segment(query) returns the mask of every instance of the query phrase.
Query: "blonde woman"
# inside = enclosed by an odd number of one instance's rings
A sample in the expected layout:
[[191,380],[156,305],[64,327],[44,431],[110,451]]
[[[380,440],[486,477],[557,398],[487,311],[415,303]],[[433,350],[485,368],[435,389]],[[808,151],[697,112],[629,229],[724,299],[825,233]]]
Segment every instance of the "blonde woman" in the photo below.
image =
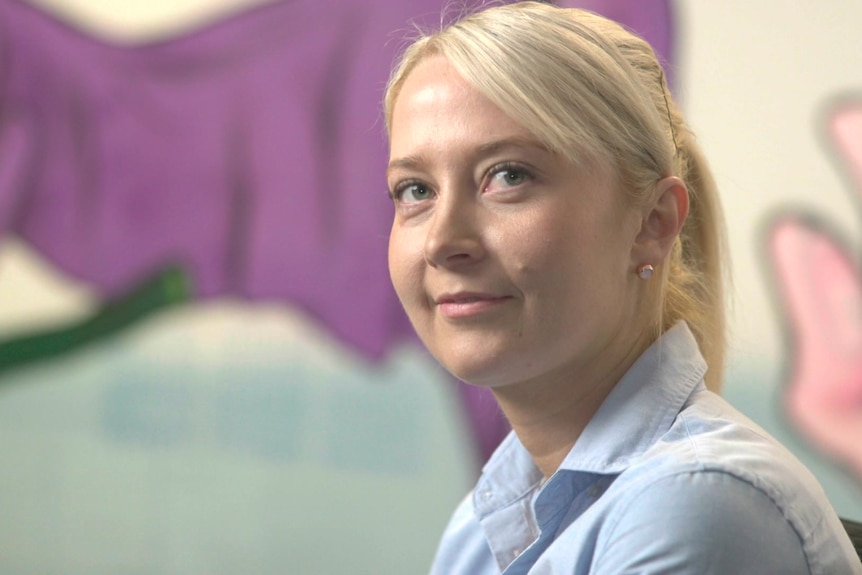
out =
[[439,362],[457,378],[491,390],[514,429],[486,465],[474,491],[456,511],[442,539],[432,571],[439,574],[544,573],[839,574],[862,573],[857,556],[816,480],[791,454],[715,394],[720,384],[724,349],[722,227],[714,183],[692,135],[669,94],[660,65],[648,44],[615,24],[590,13],[527,2],[480,11],[409,46],[392,76],[384,99],[391,154],[386,178],[396,207],[388,254],[393,285],[416,331]]

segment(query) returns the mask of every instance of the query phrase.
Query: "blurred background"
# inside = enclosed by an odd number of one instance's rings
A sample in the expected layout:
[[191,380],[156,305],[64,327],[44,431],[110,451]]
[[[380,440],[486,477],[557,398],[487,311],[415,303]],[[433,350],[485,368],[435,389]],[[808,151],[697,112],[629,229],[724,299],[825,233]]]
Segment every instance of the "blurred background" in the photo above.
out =
[[[0,0],[0,574],[239,573],[425,573],[447,518],[506,429],[491,397],[453,382],[417,344],[389,286],[385,249],[392,209],[385,192],[386,145],[379,101],[391,64],[414,22],[431,26],[441,20],[442,0],[123,0]],[[862,1],[571,0],[560,4],[592,8],[641,32],[661,53],[678,97],[713,167],[723,195],[733,266],[731,346],[724,396],[791,448],[819,477],[840,515],[862,521],[862,284],[859,279],[862,179]]]

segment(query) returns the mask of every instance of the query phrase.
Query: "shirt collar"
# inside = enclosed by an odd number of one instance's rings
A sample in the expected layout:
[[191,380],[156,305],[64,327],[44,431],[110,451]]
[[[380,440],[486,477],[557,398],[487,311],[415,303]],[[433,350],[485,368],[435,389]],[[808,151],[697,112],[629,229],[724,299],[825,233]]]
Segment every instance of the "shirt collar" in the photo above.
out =
[[[667,432],[688,398],[703,380],[707,365],[700,353],[696,340],[685,322],[680,322],[667,331],[640,356],[613,389],[588,424],[560,466],[560,470],[596,474],[618,474],[628,467],[631,461],[642,454]],[[515,434],[510,433],[486,464],[474,494],[474,509],[481,516],[527,495],[539,485],[543,476]]]
[[607,474],[621,473],[633,459],[641,455],[668,431],[692,392],[702,383],[707,367],[693,335],[685,322],[679,322],[666,332],[641,355],[614,388],[590,421],[561,465],[561,469]]

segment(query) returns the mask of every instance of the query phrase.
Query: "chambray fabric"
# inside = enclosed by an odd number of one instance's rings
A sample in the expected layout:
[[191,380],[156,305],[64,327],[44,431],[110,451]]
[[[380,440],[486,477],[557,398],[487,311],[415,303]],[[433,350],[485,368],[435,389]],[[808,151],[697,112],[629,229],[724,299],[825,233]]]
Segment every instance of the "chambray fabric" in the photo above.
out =
[[703,384],[706,366],[688,326],[681,322],[668,331],[640,357],[603,403],[557,471],[546,483],[514,432],[507,437],[488,462],[472,494],[458,507],[444,534],[431,570],[432,575],[537,574],[782,574],[861,574],[862,567],[835,513],[815,478],[791,453]]

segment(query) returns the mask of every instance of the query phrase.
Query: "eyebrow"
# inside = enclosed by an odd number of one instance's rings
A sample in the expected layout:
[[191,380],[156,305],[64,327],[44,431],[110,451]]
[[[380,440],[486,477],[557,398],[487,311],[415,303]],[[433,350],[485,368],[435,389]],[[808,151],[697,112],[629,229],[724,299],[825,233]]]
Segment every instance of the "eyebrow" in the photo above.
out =
[[[507,138],[486,143],[479,146],[474,155],[478,157],[486,157],[510,148],[531,148],[543,151],[549,151],[548,147],[535,139],[518,136]],[[387,173],[399,168],[408,169],[418,169],[424,163],[424,159],[422,155],[410,155],[390,161],[387,168]]]
[[477,155],[482,156],[490,155],[509,148],[533,148],[542,151],[548,151],[548,147],[535,139],[517,136],[484,144],[479,147]]
[[416,168],[423,163],[421,156],[411,155],[391,161],[388,165],[387,172],[388,173],[398,168],[402,168],[407,169]]

